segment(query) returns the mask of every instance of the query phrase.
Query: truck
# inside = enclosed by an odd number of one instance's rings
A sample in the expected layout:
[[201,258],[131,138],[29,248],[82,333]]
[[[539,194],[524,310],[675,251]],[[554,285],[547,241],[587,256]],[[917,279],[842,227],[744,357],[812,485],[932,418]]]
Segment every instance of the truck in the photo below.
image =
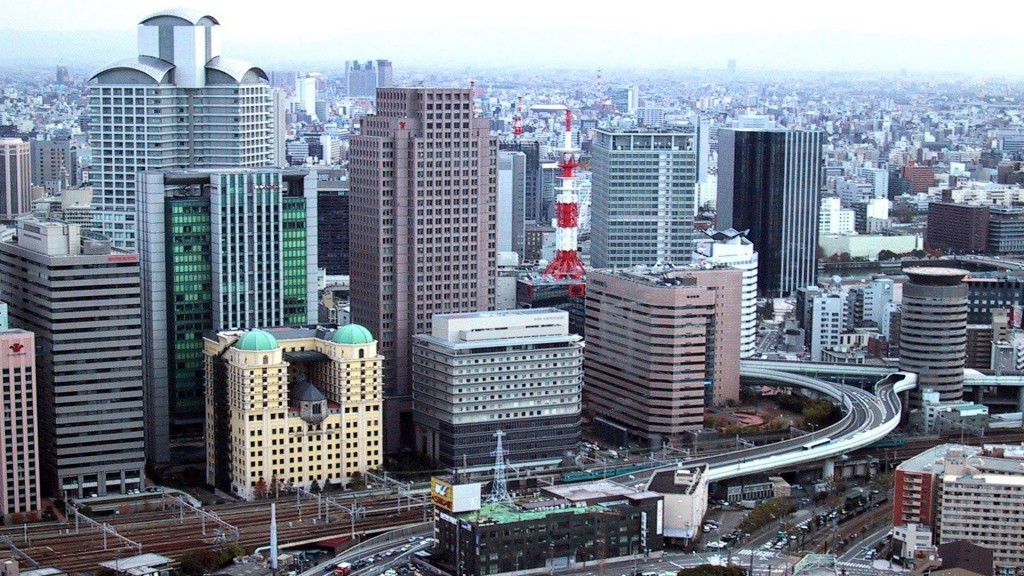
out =
[[341,562],[335,566],[333,573],[334,573],[334,576],[347,576],[353,572],[353,567],[351,563],[347,562]]

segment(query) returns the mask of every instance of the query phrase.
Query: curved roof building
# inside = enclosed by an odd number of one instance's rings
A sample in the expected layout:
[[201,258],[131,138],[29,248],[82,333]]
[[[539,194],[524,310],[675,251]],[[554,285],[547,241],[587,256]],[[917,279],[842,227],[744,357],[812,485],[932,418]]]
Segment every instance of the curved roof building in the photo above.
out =
[[[142,188],[137,186],[137,174],[146,171],[191,168],[259,168],[273,165],[275,133],[274,106],[266,72],[253,65],[222,54],[219,19],[205,12],[170,8],[147,16],[138,23],[138,53],[97,70],[91,78],[89,132],[93,151],[94,229],[110,238],[114,246],[144,254],[157,251],[158,235],[142,235],[146,227],[137,221],[139,208],[146,204],[137,200]],[[149,461],[159,466],[169,462],[170,429],[180,429],[185,435],[203,420],[201,399],[146,377],[146,442]],[[144,354],[146,375],[160,367],[158,359],[174,352],[166,340],[154,340],[149,346],[163,346],[163,355],[147,350]]]
[[138,54],[103,66],[92,75],[90,97],[92,146],[94,150],[94,202],[96,210],[94,229],[110,237],[118,248],[140,250],[136,233],[135,175],[138,169],[244,167],[273,165],[274,117],[267,72],[246,62],[225,57],[221,50],[219,20],[207,13],[184,9],[169,9],[149,15],[138,24]]

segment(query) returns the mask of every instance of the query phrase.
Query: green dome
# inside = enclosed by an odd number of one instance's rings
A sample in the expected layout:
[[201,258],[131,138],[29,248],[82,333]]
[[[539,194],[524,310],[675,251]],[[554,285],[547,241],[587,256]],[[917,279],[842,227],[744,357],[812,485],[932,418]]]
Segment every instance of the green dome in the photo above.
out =
[[244,334],[235,345],[236,349],[248,351],[267,351],[279,348],[276,338],[271,334],[262,330],[257,329],[253,329]]
[[354,345],[363,345],[372,343],[374,339],[372,335],[368,329],[358,324],[349,324],[335,331],[332,337],[332,342],[337,344]]

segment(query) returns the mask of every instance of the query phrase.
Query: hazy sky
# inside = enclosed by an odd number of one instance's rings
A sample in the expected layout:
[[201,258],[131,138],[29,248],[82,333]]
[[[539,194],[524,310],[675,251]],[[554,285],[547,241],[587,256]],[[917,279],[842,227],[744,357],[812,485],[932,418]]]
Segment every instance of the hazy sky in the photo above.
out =
[[[397,66],[477,66],[606,68],[629,67],[658,68],[723,67],[727,58],[736,58],[739,67],[764,69],[952,71],[1015,75],[1023,73],[1024,36],[998,16],[1015,17],[997,7],[980,11],[954,10],[919,2],[864,0],[846,3],[796,0],[758,1],[592,1],[558,2],[534,0],[468,2],[463,0],[378,1],[314,0],[269,3],[238,0],[193,0],[189,7],[207,11],[222,23],[225,53],[270,68],[283,65],[324,66],[349,59],[389,58]],[[92,63],[133,55],[136,23],[147,14],[176,4],[155,0],[0,0],[0,63],[16,61]]]

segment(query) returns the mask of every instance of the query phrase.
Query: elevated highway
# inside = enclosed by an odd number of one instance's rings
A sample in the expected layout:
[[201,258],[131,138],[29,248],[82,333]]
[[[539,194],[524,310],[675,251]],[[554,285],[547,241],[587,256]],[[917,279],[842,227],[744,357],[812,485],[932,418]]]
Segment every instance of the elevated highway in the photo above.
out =
[[823,461],[865,447],[883,438],[898,427],[902,414],[902,406],[898,394],[913,388],[917,385],[917,375],[909,373],[888,373],[875,384],[873,393],[854,386],[832,383],[811,377],[743,363],[741,367],[741,377],[773,382],[781,386],[807,389],[830,397],[838,402],[845,413],[839,422],[813,433],[767,445],[739,450],[724,454],[687,460],[639,474],[634,474],[632,478],[618,477],[617,481],[632,483],[639,481],[647,482],[652,490],[658,489],[652,479],[680,468],[687,468],[706,464],[709,468],[708,479],[713,482],[757,473],[771,471],[797,464]]

